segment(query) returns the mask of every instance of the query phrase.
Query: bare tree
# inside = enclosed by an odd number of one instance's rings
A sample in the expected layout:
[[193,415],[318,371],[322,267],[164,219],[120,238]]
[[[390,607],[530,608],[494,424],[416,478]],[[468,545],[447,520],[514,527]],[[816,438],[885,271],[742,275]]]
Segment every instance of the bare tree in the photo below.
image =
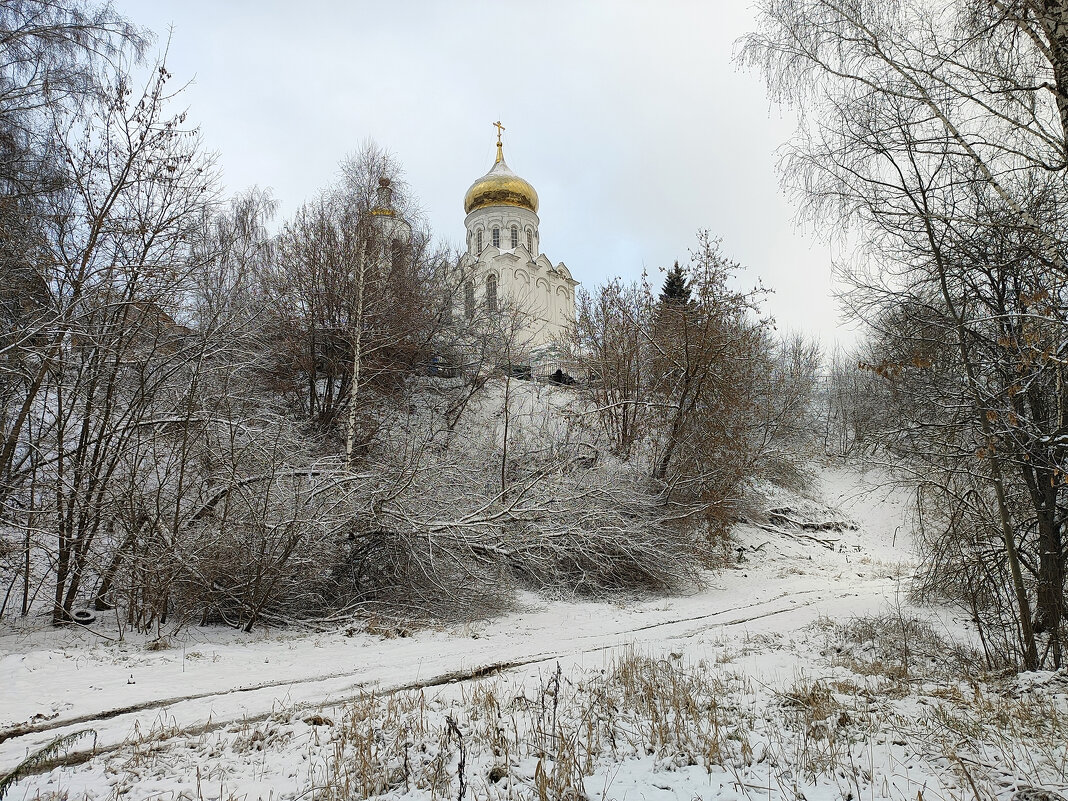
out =
[[830,353],[826,368],[826,373],[820,387],[823,436],[823,447],[826,454],[846,457],[853,456],[877,444],[876,434],[886,428],[886,411],[890,404],[886,396],[889,388],[872,369],[863,369],[862,365],[871,363],[872,359],[862,355],[860,350],[847,350],[837,347]]
[[[353,390],[387,391],[404,372],[427,360],[438,318],[440,295],[435,285],[438,254],[432,252],[429,234],[416,217],[404,218],[407,201],[397,161],[371,142],[344,163],[344,181],[301,209],[282,229],[274,263],[265,278],[275,340],[275,365],[270,373],[274,384],[321,433],[330,434],[342,419],[342,411],[360,414],[360,399],[352,397]],[[359,421],[366,433],[375,430],[371,409]],[[366,178],[377,171],[373,184]]]
[[1064,614],[1064,453],[1060,439],[1067,407],[1063,388],[1065,141],[1064,31],[1068,13],[1063,4],[1030,2],[873,4],[830,0],[793,0],[761,4],[761,29],[746,40],[744,57],[764,70],[776,98],[805,107],[805,119],[784,163],[809,212],[856,224],[862,236],[861,265],[848,272],[855,312],[876,326],[872,369],[897,384],[894,393],[912,402],[896,407],[903,414],[882,438],[908,457],[921,482],[946,488],[932,507],[947,510],[948,532],[997,530],[1000,546],[940,550],[986,560],[989,576],[1005,582],[1005,592],[987,593],[985,599],[1011,599],[1011,609],[994,617],[1008,622],[1022,666],[1033,670],[1042,661],[1037,634],[1046,634],[1046,652],[1060,665]]
[[169,115],[168,71],[161,62],[151,71],[141,92],[131,87],[134,73],[107,44],[128,33],[123,22],[107,11],[100,19],[105,31],[75,9],[65,21],[77,31],[68,33],[79,47],[90,47],[78,37],[97,43],[118,66],[105,75],[82,79],[94,87],[70,114],[56,113],[50,121],[50,137],[61,181],[35,200],[33,260],[23,264],[33,273],[32,322],[8,342],[8,365],[14,367],[0,444],[0,495],[26,528],[25,582],[29,583],[31,531],[56,532],[40,542],[54,569],[53,619],[67,620],[87,574],[112,541],[111,509],[124,482],[133,480],[140,457],[141,432],[152,427],[190,356],[186,330],[176,319],[194,265],[189,258],[187,239],[214,195],[212,161],[200,153],[197,135],[185,127],[184,114]]
[[738,514],[740,500],[753,480],[767,474],[781,481],[796,473],[797,462],[785,457],[812,430],[811,405],[819,352],[802,341],[776,343],[771,335],[771,323],[759,314],[763,290],[739,291],[730,286],[738,265],[723,256],[718,241],[702,230],[689,265],[674,267],[658,300],[646,280],[639,284],[608,283],[594,296],[580,296],[574,351],[589,371],[588,404],[615,457],[642,463],[678,516],[701,515],[714,533],[721,533]]
[[59,4],[37,0],[14,0],[0,7],[0,278],[0,384],[5,390],[0,396],[0,505],[7,496],[16,459],[15,445],[27,421],[26,398],[34,396],[43,374],[27,364],[27,355],[40,340],[56,311],[46,272],[54,247],[54,229],[47,225],[49,201],[59,201],[71,184],[62,133],[86,105],[95,103],[103,89],[101,71],[143,51],[147,36],[108,6],[96,7],[81,3]]
[[594,296],[581,290],[577,298],[576,338],[573,347],[587,370],[588,386],[598,421],[611,444],[612,453],[625,461],[629,459],[638,441],[647,435],[650,415],[652,380],[646,367],[648,333],[646,329],[652,316],[651,293],[646,285],[624,284],[617,278],[599,288]]

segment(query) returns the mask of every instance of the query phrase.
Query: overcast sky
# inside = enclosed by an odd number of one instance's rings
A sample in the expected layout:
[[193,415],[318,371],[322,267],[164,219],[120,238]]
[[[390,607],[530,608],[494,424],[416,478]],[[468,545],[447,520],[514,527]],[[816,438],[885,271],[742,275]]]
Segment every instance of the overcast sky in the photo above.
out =
[[767,306],[784,330],[802,329],[829,344],[852,337],[838,327],[837,303],[831,296],[830,253],[822,241],[794,226],[795,209],[778,185],[776,151],[792,131],[792,120],[769,106],[760,76],[734,65],[735,40],[753,26],[748,0],[509,2],[304,0],[115,0],[116,9],[159,34],[161,46],[171,35],[169,65],[177,80],[191,80],[185,99],[210,148],[218,152],[229,192],[255,185],[272,187],[286,215],[336,178],[338,162],[369,136],[399,157],[437,235],[454,243],[463,241],[463,197],[468,186],[493,165],[496,119],[503,121],[506,161],[539,192],[542,249],[553,262],[563,261],[588,289],[615,275],[637,277],[645,267],[660,284],[658,269],[686,257],[698,228],[706,227],[723,239],[725,253],[745,265],[748,283],[758,278],[775,291]]

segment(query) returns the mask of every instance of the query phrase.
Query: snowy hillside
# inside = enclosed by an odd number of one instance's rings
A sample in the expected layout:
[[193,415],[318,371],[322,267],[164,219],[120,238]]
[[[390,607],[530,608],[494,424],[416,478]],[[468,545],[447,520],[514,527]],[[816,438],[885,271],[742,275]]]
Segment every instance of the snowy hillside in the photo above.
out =
[[811,497],[770,497],[766,520],[738,526],[728,568],[708,575],[708,587],[697,594],[612,604],[524,597],[520,611],[442,630],[309,633],[267,631],[248,635],[196,627],[161,645],[72,629],[6,636],[0,666],[8,680],[0,690],[0,772],[56,738],[91,729],[61,754],[56,765],[33,768],[9,792],[8,798],[354,798],[380,794],[393,798],[799,798],[814,799],[1005,797],[1024,785],[1064,786],[1068,683],[1060,674],[1030,674],[1014,681],[979,678],[963,620],[909,607],[906,584],[912,568],[903,498],[879,485],[879,474],[824,467]]

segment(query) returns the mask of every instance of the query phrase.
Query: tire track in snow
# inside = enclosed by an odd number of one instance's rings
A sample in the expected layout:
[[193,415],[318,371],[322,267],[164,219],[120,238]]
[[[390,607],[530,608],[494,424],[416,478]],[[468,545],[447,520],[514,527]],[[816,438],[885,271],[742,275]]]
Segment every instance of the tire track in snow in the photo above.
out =
[[[275,688],[314,684],[353,676],[353,671],[338,671],[295,680],[290,678],[191,694],[153,699],[135,704],[111,708],[67,718],[51,720],[36,724],[23,724],[0,731],[0,745],[12,739],[40,733],[56,732],[67,728],[141,712],[152,711],[162,712],[176,704],[253,692]],[[624,636],[699,620],[706,620],[742,610],[747,610],[786,599],[823,591],[818,588],[782,594],[770,599],[736,606],[701,615],[660,621],[615,632],[578,635],[574,640],[601,639]],[[716,625],[730,625],[782,613],[790,610],[783,609],[735,621],[730,621]],[[586,653],[581,649],[558,654],[562,656],[573,653]],[[802,604],[789,609],[802,608],[811,604]],[[365,686],[370,682],[360,682],[357,686]]]
[[[11,739],[39,733],[56,731],[63,728],[111,719],[123,715],[152,710],[164,710],[174,704],[263,690],[291,685],[295,683],[292,679],[287,679],[231,688],[151,700],[126,706],[113,708],[59,720],[52,720],[38,724],[26,724],[9,728],[0,732],[0,745]],[[323,681],[350,676],[352,671],[343,671],[312,677],[304,681],[310,682]]]
[[[768,600],[721,610],[707,614],[657,622],[613,633],[577,636],[575,641],[597,637],[611,641],[601,645],[522,655],[509,660],[487,663],[468,669],[447,670],[428,678],[390,684],[372,679],[349,684],[343,688],[317,687],[335,680],[353,677],[351,672],[332,673],[308,679],[268,682],[256,685],[157,700],[37,725],[31,728],[13,728],[0,733],[0,771],[10,771],[23,757],[17,752],[32,752],[56,738],[103,721],[114,723],[107,730],[99,731],[95,748],[72,750],[64,757],[42,765],[31,772],[42,773],[56,767],[80,765],[96,756],[113,753],[131,744],[129,732],[139,730],[151,731],[154,721],[166,725],[168,715],[176,722],[174,735],[193,736],[209,733],[237,724],[262,722],[274,715],[280,697],[267,691],[286,687],[286,697],[298,692],[302,698],[294,703],[293,716],[324,706],[339,706],[357,699],[368,687],[383,695],[476,680],[522,668],[624,647],[630,643],[617,641],[621,637],[703,620],[711,623],[668,638],[684,639],[716,627],[729,627],[796,611],[832,598],[839,600],[858,595],[854,592],[830,593],[803,602],[781,606],[781,601],[825,591],[813,589],[783,594]],[[192,706],[191,713],[206,710],[199,702],[223,701],[238,695],[264,693],[259,713],[251,714],[247,712],[216,717],[212,708],[207,708],[207,722],[176,725],[181,706]],[[742,610],[753,610],[779,602],[781,607],[720,622],[711,619]]]
[[[737,606],[711,613],[672,620],[658,622],[612,634],[599,634],[583,635],[584,638],[607,636],[617,636],[689,622],[717,617],[744,609],[751,609],[756,606],[768,604],[788,598],[824,591],[823,589],[812,589],[788,593],[784,593],[767,600]],[[755,619],[768,615],[760,615],[756,617],[740,620],[735,622],[745,622],[749,619]],[[804,604],[790,608],[800,608],[811,604]],[[717,625],[734,625],[733,621]],[[770,614],[777,614],[788,610],[781,610]]]

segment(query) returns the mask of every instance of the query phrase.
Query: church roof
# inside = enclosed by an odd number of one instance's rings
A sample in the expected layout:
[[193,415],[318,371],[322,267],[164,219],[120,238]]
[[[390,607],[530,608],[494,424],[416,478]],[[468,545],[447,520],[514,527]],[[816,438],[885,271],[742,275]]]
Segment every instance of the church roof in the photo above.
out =
[[502,143],[498,140],[496,162],[488,173],[473,183],[465,195],[464,203],[465,213],[491,206],[514,206],[528,209],[536,213],[538,209],[538,196],[532,185],[514,173],[504,161]]

